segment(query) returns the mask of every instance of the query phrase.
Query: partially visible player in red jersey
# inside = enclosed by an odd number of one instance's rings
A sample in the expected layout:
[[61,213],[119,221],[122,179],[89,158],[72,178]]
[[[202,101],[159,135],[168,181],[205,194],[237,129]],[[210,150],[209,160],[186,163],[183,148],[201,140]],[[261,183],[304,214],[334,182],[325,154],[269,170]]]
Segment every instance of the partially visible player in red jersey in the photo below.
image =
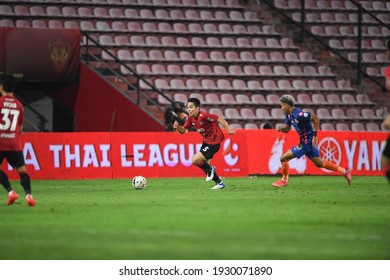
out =
[[[36,204],[34,199],[31,194],[31,186],[29,174],[27,172],[25,162],[19,137],[23,130],[24,112],[23,106],[13,95],[16,84],[16,80],[12,75],[2,74],[0,76],[0,142],[0,166],[5,158],[10,165],[15,168],[20,177],[20,181],[26,195],[26,201],[28,206],[35,206]],[[8,198],[7,205],[12,205],[19,197],[17,193],[11,187],[8,177],[4,171],[0,169],[0,183],[8,192]]]
[[219,126],[219,124],[223,127],[228,134],[233,135],[236,133],[236,129],[231,129],[223,117],[205,112],[200,111],[200,101],[196,98],[189,98],[187,102],[187,110],[190,115],[182,127],[176,120],[172,126],[181,134],[185,134],[190,128],[195,128],[203,137],[203,143],[200,150],[192,158],[192,163],[202,169],[206,174],[206,181],[210,181],[212,180],[217,184],[210,189],[223,189],[225,186],[224,182],[220,179],[216,172],[216,167],[210,165],[210,162],[213,157],[220,149],[220,143],[224,140],[224,136]]

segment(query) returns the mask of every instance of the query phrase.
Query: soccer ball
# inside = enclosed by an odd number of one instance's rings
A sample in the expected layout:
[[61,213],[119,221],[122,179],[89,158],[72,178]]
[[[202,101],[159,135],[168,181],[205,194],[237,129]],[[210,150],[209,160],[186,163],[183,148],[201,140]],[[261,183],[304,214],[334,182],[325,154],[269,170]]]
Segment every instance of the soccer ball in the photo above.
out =
[[146,187],[147,181],[145,177],[141,176],[135,176],[132,180],[132,185],[135,189],[140,190]]

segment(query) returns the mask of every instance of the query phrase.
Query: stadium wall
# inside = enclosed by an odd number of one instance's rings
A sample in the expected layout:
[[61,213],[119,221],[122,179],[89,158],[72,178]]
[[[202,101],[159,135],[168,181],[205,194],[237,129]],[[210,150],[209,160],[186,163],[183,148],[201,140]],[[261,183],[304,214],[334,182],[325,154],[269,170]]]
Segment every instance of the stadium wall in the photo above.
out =
[[[87,179],[110,178],[131,178],[136,175],[142,175],[148,178],[171,177],[201,177],[205,175],[196,167],[192,166],[191,159],[194,153],[199,150],[202,139],[198,133],[193,132],[183,135],[173,132],[146,132],[140,133],[116,132],[114,133],[46,133],[44,138],[41,133],[26,133],[22,135],[26,164],[33,179]],[[218,174],[223,177],[238,177],[252,175],[270,175],[280,173],[280,165],[279,158],[282,153],[298,143],[298,136],[294,133],[285,134],[279,133],[274,130],[240,130],[233,136],[227,135],[221,146],[221,150],[213,160],[213,165],[217,165]],[[388,134],[383,132],[341,132],[319,131],[319,148],[322,156],[331,161],[342,166],[353,168],[353,175],[381,175],[380,166],[380,159]],[[315,167],[307,158],[293,159],[290,163],[290,174],[337,175]],[[12,171],[10,178],[17,179],[16,173]]]
[[72,84],[60,89],[53,94],[58,99],[75,113],[75,132],[102,132],[113,131],[117,132],[128,131],[163,131],[165,128],[149,115],[121,94],[101,77],[94,72],[85,65],[81,63],[80,74],[80,82],[76,84]]

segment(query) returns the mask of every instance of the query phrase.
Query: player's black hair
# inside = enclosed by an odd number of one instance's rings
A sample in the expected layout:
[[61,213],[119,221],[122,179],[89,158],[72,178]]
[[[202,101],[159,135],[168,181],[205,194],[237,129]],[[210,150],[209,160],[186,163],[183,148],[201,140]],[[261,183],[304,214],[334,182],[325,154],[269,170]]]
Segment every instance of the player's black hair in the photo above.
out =
[[200,107],[201,104],[199,99],[197,98],[189,98],[187,102],[187,103],[192,102],[195,106],[196,107]]
[[0,73],[0,85],[2,85],[5,92],[14,92],[14,90],[16,86],[16,81],[15,77],[9,74],[2,73],[1,75]]
[[293,97],[294,96],[288,95],[284,95],[280,98],[280,102],[283,103],[285,103],[291,106],[292,107],[296,106],[295,105],[295,101]]

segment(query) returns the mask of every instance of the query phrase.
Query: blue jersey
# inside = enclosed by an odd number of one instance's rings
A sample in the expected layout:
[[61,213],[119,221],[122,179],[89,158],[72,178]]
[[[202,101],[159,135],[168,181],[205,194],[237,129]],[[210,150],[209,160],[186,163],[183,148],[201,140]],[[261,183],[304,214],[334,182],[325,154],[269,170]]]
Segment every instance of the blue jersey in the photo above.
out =
[[303,112],[301,109],[294,107],[292,114],[287,114],[285,119],[285,123],[289,126],[291,126],[292,125],[299,135],[300,137],[300,141],[303,145],[307,145],[312,143],[313,131],[311,121],[310,122],[311,117],[311,113],[309,112]]

